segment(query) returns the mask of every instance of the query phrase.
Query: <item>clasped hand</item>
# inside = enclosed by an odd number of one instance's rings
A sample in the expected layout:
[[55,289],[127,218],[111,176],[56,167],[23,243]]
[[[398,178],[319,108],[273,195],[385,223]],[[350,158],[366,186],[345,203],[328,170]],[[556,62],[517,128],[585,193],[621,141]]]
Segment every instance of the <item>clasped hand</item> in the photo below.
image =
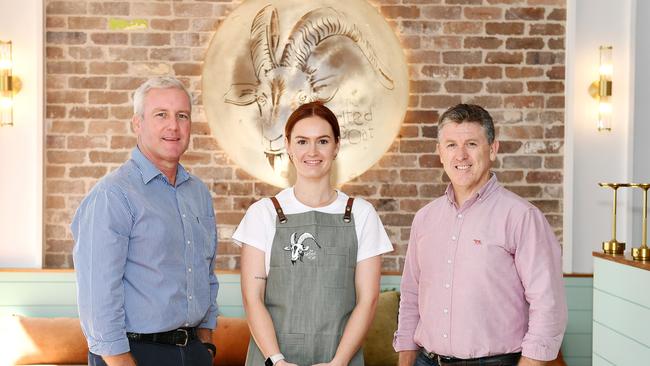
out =
[[[285,360],[280,360],[282,361],[278,361],[275,366],[298,366],[297,364],[291,363]],[[321,363],[313,365],[311,366],[345,366],[332,361],[328,363]]]

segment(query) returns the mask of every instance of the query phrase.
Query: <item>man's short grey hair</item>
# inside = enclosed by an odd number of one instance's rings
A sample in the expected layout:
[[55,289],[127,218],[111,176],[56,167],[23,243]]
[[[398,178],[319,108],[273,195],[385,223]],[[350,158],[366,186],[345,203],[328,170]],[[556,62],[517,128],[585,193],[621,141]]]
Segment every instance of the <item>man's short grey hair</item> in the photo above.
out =
[[459,124],[465,122],[477,123],[483,127],[487,140],[490,145],[495,141],[495,131],[492,117],[485,109],[480,106],[472,104],[459,104],[452,107],[447,110],[440,116],[438,124],[438,135],[445,125],[453,122]]
[[155,77],[147,80],[136,89],[133,95],[133,100],[134,114],[142,118],[144,117],[144,99],[148,91],[152,89],[160,89],[175,88],[181,90],[187,95],[190,102],[190,111],[191,113],[192,99],[190,94],[183,84],[177,79],[171,76],[163,76],[159,77]]

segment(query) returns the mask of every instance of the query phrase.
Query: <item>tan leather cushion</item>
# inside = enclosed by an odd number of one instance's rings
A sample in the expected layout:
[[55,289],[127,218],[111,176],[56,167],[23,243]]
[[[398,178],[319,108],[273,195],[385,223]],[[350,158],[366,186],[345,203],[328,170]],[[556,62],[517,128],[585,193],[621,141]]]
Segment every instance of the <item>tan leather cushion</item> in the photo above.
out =
[[[3,350],[0,354],[0,365],[59,364],[87,364],[87,344],[82,332],[78,318],[36,318],[17,316],[1,316],[0,321],[0,342],[3,346]],[[249,329],[245,319],[223,317],[219,317],[217,330],[213,334],[213,340],[218,350],[214,365],[225,366],[243,365],[245,361],[247,348],[250,337]]]
[[224,317],[219,316],[218,319],[217,328],[213,334],[212,339],[217,349],[217,355],[213,363],[214,366],[236,366],[245,364],[246,355],[250,337],[250,333],[248,325],[245,319]]
[[393,366],[397,365],[398,355],[393,349],[392,345],[393,335],[397,328],[397,316],[399,304],[399,293],[395,291],[380,292],[375,317],[368,332],[364,345],[364,357],[366,366]]
[[23,365],[44,363],[49,364],[87,364],[87,344],[82,332],[78,318],[36,318],[17,316],[0,316],[0,343],[3,349],[0,355],[0,364],[14,364]]

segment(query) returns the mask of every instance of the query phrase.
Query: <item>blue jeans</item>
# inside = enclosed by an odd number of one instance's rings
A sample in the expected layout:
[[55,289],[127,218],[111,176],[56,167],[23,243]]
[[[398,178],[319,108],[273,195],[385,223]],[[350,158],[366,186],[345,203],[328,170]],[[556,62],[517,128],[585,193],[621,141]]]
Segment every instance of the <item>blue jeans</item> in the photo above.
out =
[[[138,366],[212,366],[212,358],[211,354],[205,346],[198,340],[191,340],[185,347],[140,341],[130,341],[130,351],[136,361]],[[102,357],[89,352],[88,355],[88,362],[89,366],[107,366]]]
[[438,362],[435,360],[431,360],[425,356],[422,352],[418,352],[418,354],[414,364],[414,366],[439,366]]

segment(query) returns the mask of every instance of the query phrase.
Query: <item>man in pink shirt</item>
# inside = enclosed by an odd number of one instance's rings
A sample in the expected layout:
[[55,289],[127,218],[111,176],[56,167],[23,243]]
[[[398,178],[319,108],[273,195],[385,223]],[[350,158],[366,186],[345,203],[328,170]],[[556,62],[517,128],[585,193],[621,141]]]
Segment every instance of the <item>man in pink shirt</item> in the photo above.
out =
[[399,366],[424,365],[543,365],[557,356],[566,326],[567,314],[561,266],[561,249],[551,228],[542,213],[530,203],[502,187],[490,169],[498,150],[492,118],[486,110],[476,105],[460,104],[446,111],[439,119],[437,149],[445,171],[451,182],[445,194],[427,205],[416,214],[412,225],[402,280],[398,327],[393,344],[399,355]]

